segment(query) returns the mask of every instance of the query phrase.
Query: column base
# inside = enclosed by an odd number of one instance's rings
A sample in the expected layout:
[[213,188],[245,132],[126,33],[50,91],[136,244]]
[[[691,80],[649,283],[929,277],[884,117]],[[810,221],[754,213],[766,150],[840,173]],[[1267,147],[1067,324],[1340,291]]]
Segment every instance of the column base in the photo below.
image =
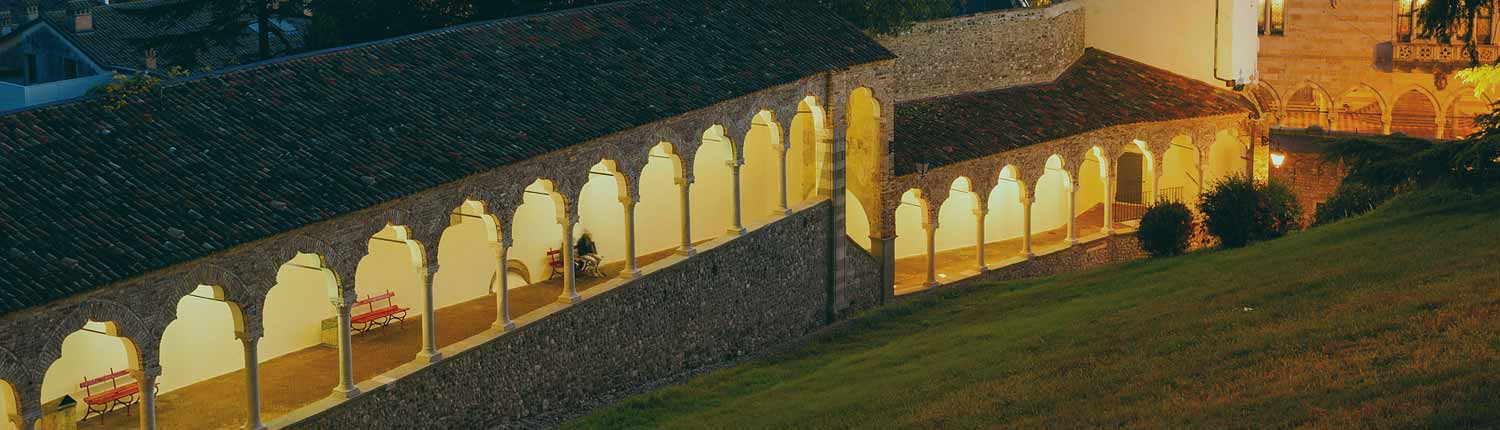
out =
[[491,328],[504,333],[512,331],[515,329],[515,324],[509,320],[503,321],[497,321],[491,324]]
[[356,387],[351,387],[347,388],[339,387],[335,387],[332,393],[332,397],[339,399],[352,399],[358,396],[362,392]]
[[736,227],[730,227],[726,229],[727,233],[735,235],[743,235],[748,231],[742,226],[738,226]]
[[983,274],[988,273],[989,269],[986,264],[981,264],[977,266],[977,271],[979,274]]
[[269,427],[262,423],[248,423],[240,428],[247,430],[269,430]]
[[1071,246],[1075,246],[1079,244],[1081,242],[1076,238],[1070,238],[1066,240],[1070,247]]
[[421,351],[416,354],[416,362],[424,364],[432,364],[440,361],[443,359],[443,355],[439,352],[433,351]]
[[1028,251],[1023,254],[1023,257],[1027,260],[1033,260],[1036,256],[1035,254],[1029,251]]
[[942,285],[936,281],[928,281],[923,284],[923,287],[929,288],[933,288]]
[[638,269],[633,269],[631,270],[622,270],[618,277],[621,279],[627,279],[625,280],[634,279],[641,277],[641,271]]
[[576,303],[582,301],[581,296],[576,293],[571,293],[565,292],[557,298],[557,302],[564,304],[571,304]]
[[674,254],[681,256],[688,257],[693,256],[697,254],[696,248],[689,246],[685,247],[681,247],[675,250],[674,249]]
[[783,217],[785,216],[789,216],[794,212],[789,208],[779,208],[773,210],[771,214],[773,216],[779,216]]

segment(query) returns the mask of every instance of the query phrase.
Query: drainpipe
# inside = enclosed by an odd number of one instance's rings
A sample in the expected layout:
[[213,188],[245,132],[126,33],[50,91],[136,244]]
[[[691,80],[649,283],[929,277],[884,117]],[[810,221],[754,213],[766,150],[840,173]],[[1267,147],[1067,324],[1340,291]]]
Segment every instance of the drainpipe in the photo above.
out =
[[1220,47],[1220,31],[1222,11],[1222,2],[1227,0],[1215,0],[1215,13],[1213,57],[1213,77],[1222,82],[1228,87],[1233,87],[1236,91],[1243,90],[1243,85],[1237,83],[1236,79],[1226,79],[1219,76],[1219,62],[1218,54]]

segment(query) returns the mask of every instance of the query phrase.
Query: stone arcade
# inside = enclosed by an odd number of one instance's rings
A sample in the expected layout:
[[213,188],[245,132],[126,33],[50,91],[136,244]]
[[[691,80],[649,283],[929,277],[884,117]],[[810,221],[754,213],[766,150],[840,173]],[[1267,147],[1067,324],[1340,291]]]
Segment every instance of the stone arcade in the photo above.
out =
[[[835,16],[749,2],[643,0],[467,25],[229,69],[172,82],[116,108],[94,98],[0,115],[0,183],[5,185],[0,300],[0,430],[48,428],[83,417],[61,399],[88,403],[79,382],[124,369],[139,391],[127,405],[89,421],[101,428],[486,428],[534,425],[572,416],[612,399],[793,340],[857,311],[962,278],[1032,276],[1137,257],[1128,212],[1155,197],[1189,199],[1211,178],[1265,172],[1255,106],[1233,92],[1083,45],[1082,7],[1076,2],[927,23],[912,35],[876,41]],[[1038,45],[967,45],[950,60],[999,67],[1015,48],[1051,52],[1050,64],[1007,79],[936,79],[902,61],[941,32],[991,31],[994,26],[1023,26],[1053,33]],[[406,321],[354,335],[349,322],[390,303],[409,308]],[[574,242],[587,233],[597,244],[601,267],[593,276],[574,270]]]

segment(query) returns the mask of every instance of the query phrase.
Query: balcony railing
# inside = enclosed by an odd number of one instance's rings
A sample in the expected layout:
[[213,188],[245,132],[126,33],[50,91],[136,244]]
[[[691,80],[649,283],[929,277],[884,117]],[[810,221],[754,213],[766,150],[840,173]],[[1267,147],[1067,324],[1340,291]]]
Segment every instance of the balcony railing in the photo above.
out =
[[[1396,64],[1468,64],[1470,59],[1465,47],[1461,44],[1444,44],[1429,42],[1393,42],[1393,59]],[[1500,55],[1500,46],[1494,45],[1477,45],[1478,55],[1478,62],[1486,64],[1493,64]]]

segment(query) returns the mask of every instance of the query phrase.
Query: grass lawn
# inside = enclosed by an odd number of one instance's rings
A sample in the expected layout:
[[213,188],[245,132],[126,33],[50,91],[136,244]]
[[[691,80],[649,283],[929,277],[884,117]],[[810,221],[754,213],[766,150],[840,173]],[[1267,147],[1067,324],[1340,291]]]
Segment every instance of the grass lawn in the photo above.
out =
[[1500,428],[1500,193],[1476,199],[1445,192],[1405,197],[1367,216],[1239,250],[1198,252],[1183,257],[1128,263],[1059,277],[984,285],[966,292],[948,292],[878,309],[795,351],[759,359],[628,400],[570,425],[577,429],[656,428],[846,429],[1085,428],[1177,429],[1380,428],[1443,429]]

